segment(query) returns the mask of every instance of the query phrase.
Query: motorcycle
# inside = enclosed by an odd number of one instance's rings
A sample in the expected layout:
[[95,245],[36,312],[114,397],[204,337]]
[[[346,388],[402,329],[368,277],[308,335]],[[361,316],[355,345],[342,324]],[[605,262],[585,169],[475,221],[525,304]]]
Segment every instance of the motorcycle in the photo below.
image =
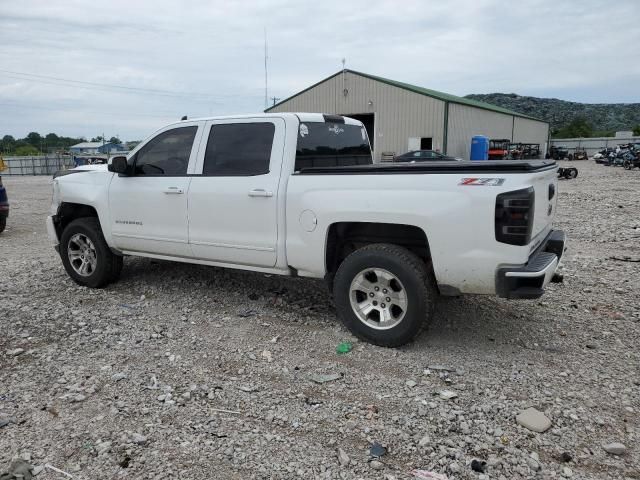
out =
[[635,168],[640,168],[640,153],[636,151],[629,150],[623,154],[623,167],[627,170],[631,170]]

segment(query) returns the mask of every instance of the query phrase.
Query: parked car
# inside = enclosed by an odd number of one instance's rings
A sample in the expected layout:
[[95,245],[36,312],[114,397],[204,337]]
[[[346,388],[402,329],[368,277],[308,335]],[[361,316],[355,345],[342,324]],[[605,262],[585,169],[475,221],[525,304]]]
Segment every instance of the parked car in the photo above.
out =
[[125,156],[112,157],[108,165],[92,165],[62,172],[54,177],[51,215],[46,219],[47,230],[69,276],[78,284],[97,289],[117,280],[123,265],[123,257],[129,255],[282,275],[321,278],[330,286],[338,313],[347,328],[362,339],[381,346],[397,347],[414,339],[430,319],[437,295],[489,294],[507,298],[539,298],[553,278],[565,245],[564,232],[552,228],[557,198],[557,164],[553,161],[417,162],[413,164],[373,164],[366,130],[361,122],[346,117],[306,113],[273,113],[182,121],[164,127]]
[[413,162],[436,161],[462,161],[462,159],[457,157],[448,156],[439,152],[432,150],[416,150],[414,151],[410,151],[404,154],[394,157],[394,162]]
[[3,185],[2,181],[2,177],[0,175],[0,234],[5,230],[8,216],[9,216],[9,210],[10,206],[8,201],[8,197],[6,189]]

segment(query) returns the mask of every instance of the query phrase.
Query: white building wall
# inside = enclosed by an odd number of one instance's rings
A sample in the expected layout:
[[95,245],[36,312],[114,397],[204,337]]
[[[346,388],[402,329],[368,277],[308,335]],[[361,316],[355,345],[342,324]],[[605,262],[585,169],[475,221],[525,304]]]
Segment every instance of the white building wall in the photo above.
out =
[[514,117],[514,125],[513,142],[520,143],[535,143],[540,144],[541,151],[543,155],[548,149],[549,127],[548,123],[518,117]]
[[618,144],[640,143],[640,136],[629,136],[620,138],[612,137],[575,138],[555,139],[551,139],[551,145],[561,146],[565,146],[569,149],[570,153],[577,148],[585,148],[589,156],[591,156],[606,148],[615,148]]
[[[444,120],[444,101],[425,96],[378,81],[347,72],[344,76],[340,74],[273,108],[270,112],[312,112],[331,113],[345,115],[375,113],[374,161],[379,161],[383,152],[391,152],[395,154],[405,153],[408,149],[409,137],[431,137],[434,149],[443,150]],[[347,95],[342,94],[346,87]]]
[[447,153],[449,155],[460,157],[465,160],[470,159],[470,150],[471,138],[475,135],[484,135],[490,138],[501,139],[512,139],[513,116],[490,111],[459,104],[450,103],[448,115],[448,130]]

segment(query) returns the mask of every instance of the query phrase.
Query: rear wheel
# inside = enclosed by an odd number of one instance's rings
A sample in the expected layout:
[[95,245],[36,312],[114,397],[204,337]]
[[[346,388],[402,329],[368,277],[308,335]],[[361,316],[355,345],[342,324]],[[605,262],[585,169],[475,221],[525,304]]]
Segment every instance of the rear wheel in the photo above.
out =
[[437,292],[433,275],[423,260],[406,248],[390,244],[373,244],[355,251],[342,262],[335,276],[333,291],[338,314],[346,327],[357,337],[376,345],[387,347],[397,347],[412,341],[427,325],[431,317]]
[[60,248],[60,255],[66,271],[73,280],[80,285],[92,288],[100,288],[105,286],[118,278],[122,268],[123,260],[121,256],[116,255],[111,251],[104,238],[98,219],[93,217],[87,217],[74,220],[64,229],[61,239]]
[[625,160],[623,165],[625,169],[630,170],[635,167],[632,166],[632,162],[628,161],[630,160]]
[[6,221],[7,217],[3,216],[0,216],[0,233],[1,233],[5,230],[6,226]]

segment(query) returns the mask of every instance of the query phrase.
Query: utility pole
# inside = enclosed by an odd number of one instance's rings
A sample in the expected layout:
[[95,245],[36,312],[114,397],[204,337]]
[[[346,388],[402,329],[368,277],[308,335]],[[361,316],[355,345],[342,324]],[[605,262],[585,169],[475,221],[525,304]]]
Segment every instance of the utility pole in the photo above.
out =
[[273,106],[275,106],[275,104],[281,99],[279,98],[278,98],[274,96],[275,97],[271,97],[271,98],[273,102]]

